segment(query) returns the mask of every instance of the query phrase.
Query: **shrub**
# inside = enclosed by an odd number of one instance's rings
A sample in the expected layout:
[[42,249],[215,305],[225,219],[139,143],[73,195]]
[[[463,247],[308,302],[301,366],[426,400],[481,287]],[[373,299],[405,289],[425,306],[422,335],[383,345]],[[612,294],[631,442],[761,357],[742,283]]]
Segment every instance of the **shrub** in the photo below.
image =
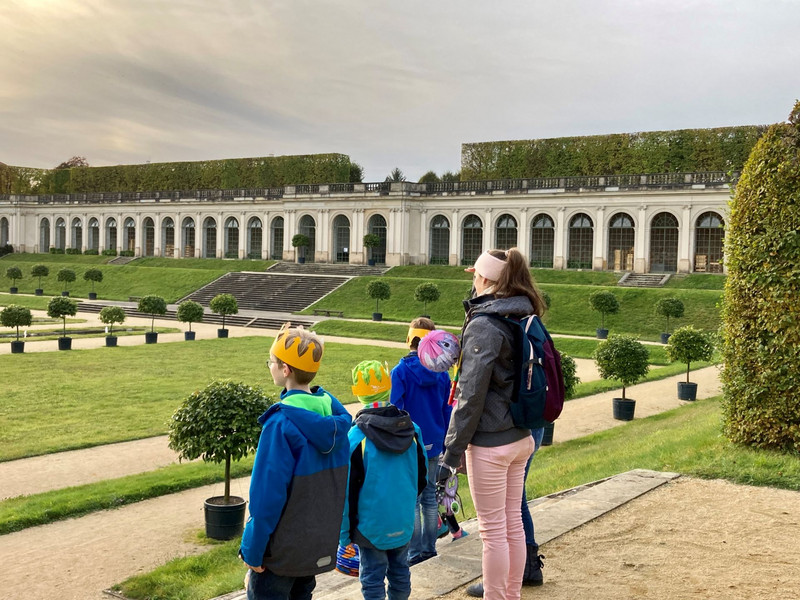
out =
[[391,289],[388,283],[379,279],[377,279],[370,282],[367,286],[367,293],[369,297],[376,300],[376,312],[379,312],[379,300],[388,300],[391,296]]
[[570,399],[573,397],[576,387],[581,381],[577,374],[577,366],[575,360],[567,354],[561,353],[561,358],[562,372],[564,379],[564,387],[565,399]]
[[92,268],[85,271],[83,277],[85,281],[92,281],[92,291],[94,294],[95,288],[95,283],[103,282],[103,274],[102,270],[96,268]]
[[659,299],[655,306],[655,310],[656,314],[666,318],[665,333],[669,333],[669,318],[681,318],[684,314],[684,305],[682,301],[676,298],[669,297]]
[[603,379],[612,379],[619,380],[622,384],[622,398],[625,399],[625,389],[646,375],[649,370],[649,350],[632,336],[620,335],[611,335],[608,340],[600,343],[594,351],[593,356],[597,364],[600,375]]
[[615,295],[611,292],[603,290],[599,290],[592,293],[589,298],[589,302],[592,309],[601,313],[601,328],[605,330],[604,319],[606,314],[616,314],[619,310],[619,303]]
[[155,295],[148,295],[141,298],[138,303],[138,311],[151,315],[151,332],[154,332],[154,320],[156,315],[162,315],[166,314],[166,301],[162,297]]
[[225,317],[228,315],[233,315],[238,313],[238,304],[236,298],[231,294],[224,293],[216,296],[210,301],[209,306],[211,310],[215,313],[222,315],[223,319],[222,328],[225,329]]
[[55,296],[49,301],[47,313],[51,318],[62,318],[63,324],[63,337],[66,337],[66,316],[74,316],[77,311],[77,302],[74,300],[67,297],[59,296]]
[[202,322],[204,314],[204,309],[202,305],[196,302],[190,300],[186,300],[177,306],[177,319],[180,321],[189,323],[189,330],[191,333],[191,323],[196,322]]
[[65,254],[65,250],[61,248],[56,248],[54,247],[49,249],[49,253],[58,255],[61,254]]
[[81,252],[80,248],[66,248],[65,253],[65,254],[70,255],[79,255],[82,253]]
[[670,360],[682,362],[687,365],[687,384],[689,381],[690,363],[693,361],[703,361],[710,360],[713,354],[714,346],[709,335],[704,332],[689,326],[685,326],[676,330],[669,340],[666,349],[667,355]]
[[19,342],[19,327],[23,326],[27,327],[31,325],[32,321],[32,316],[31,312],[28,308],[12,304],[4,308],[0,313],[0,324],[6,327],[16,327],[16,338]]
[[119,252],[119,256],[124,257],[134,257],[136,253],[132,250],[123,250]]
[[126,316],[124,309],[118,306],[107,306],[102,308],[99,314],[100,321],[110,326],[108,336],[113,336],[113,327],[114,323],[124,323]]
[[414,294],[416,302],[423,302],[424,307],[422,311],[427,312],[427,302],[435,302],[439,300],[441,293],[437,285],[432,282],[426,282],[419,285],[415,289]]
[[800,287],[800,139],[800,102],[796,102],[787,123],[772,125],[755,146],[745,165],[733,197],[725,238],[725,261],[728,271],[723,303],[723,336],[722,351],[724,366],[722,371],[724,432],[732,441],[757,447],[800,452],[800,389],[796,367],[800,362],[800,303],[797,298]]
[[91,255],[95,256],[99,254],[97,249],[86,249],[83,254],[86,255]]
[[41,278],[49,276],[49,268],[45,265],[39,264],[33,266],[31,270],[31,275],[38,278],[39,284],[39,290],[42,287],[41,282]]
[[20,268],[16,266],[8,268],[6,272],[6,277],[12,280],[12,287],[16,287],[16,280],[20,279],[24,276]]
[[58,271],[57,276],[57,281],[64,283],[64,291],[68,291],[68,284],[76,280],[76,274],[74,270],[66,268],[63,268]]
[[4,246],[0,246],[0,257],[10,254],[11,254],[15,251],[13,247],[10,243],[6,243]]
[[116,249],[105,249],[100,253],[104,256],[117,256],[117,252]]

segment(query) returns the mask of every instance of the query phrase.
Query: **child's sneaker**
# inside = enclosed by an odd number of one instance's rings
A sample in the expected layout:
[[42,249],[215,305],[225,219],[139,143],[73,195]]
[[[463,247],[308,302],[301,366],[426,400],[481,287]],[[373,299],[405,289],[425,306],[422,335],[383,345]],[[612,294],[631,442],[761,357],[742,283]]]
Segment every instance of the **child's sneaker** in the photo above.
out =
[[458,532],[452,534],[452,540],[450,541],[455,541],[459,539],[461,539],[468,536],[469,534],[467,531],[460,527],[458,531]]
[[446,523],[447,522],[442,521],[440,517],[439,521],[439,527],[437,535],[437,539],[444,537],[449,533],[449,529]]

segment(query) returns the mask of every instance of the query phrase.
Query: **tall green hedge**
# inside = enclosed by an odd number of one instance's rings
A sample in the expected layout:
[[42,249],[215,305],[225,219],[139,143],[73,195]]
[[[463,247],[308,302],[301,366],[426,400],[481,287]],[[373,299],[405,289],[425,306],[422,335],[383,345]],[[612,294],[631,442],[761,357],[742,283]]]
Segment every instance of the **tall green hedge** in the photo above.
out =
[[740,170],[757,140],[766,131],[766,126],[740,126],[708,129],[690,129],[544,139],[472,143],[462,144],[461,180],[608,175],[625,174]]
[[790,114],[789,123],[772,125],[757,144],[745,165],[730,206],[731,210],[726,227],[725,258],[728,270],[723,307],[723,399],[724,431],[732,441],[757,447],[800,452],[800,274],[800,101]]

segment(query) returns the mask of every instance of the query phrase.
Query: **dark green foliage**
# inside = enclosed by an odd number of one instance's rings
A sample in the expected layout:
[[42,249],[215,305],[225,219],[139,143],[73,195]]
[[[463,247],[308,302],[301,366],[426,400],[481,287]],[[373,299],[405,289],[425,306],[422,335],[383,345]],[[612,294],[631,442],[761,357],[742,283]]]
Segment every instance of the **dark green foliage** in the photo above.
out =
[[350,166],[349,182],[354,183],[359,183],[363,182],[364,172],[363,167],[359,164],[351,161]]
[[99,319],[105,324],[109,325],[109,336],[113,336],[113,323],[124,323],[126,316],[124,309],[118,306],[107,306],[102,308],[99,314]]
[[765,130],[766,126],[741,126],[709,129],[691,129],[529,140],[503,141],[462,144],[462,178],[466,180],[541,177],[557,177],[672,172],[728,171],[741,169],[750,151]]
[[541,295],[547,309],[549,310],[551,306],[552,301],[551,297],[549,293],[541,289],[539,289],[539,291]]
[[80,248],[66,248],[65,250],[65,254],[72,255],[78,255],[82,254]]
[[179,453],[181,459],[193,460],[202,456],[204,461],[218,463],[225,462],[225,501],[230,497],[230,462],[239,460],[255,450],[261,433],[261,425],[258,421],[259,416],[274,402],[257,387],[229,381],[214,381],[205,388],[190,395],[173,415],[169,425],[169,447]]
[[48,316],[52,318],[62,318],[63,324],[63,333],[62,337],[66,337],[66,316],[74,316],[77,312],[77,303],[75,300],[62,296],[56,296],[51,299],[48,305],[47,312]]
[[76,279],[76,274],[74,270],[66,268],[63,268],[58,271],[57,276],[57,281],[64,283],[64,291],[68,291],[68,284],[74,282]]
[[435,302],[439,300],[441,293],[438,286],[432,282],[426,282],[417,286],[414,291],[414,297],[417,302],[423,302],[424,306],[423,310],[427,313],[427,302]]
[[148,295],[141,298],[138,302],[138,306],[137,311],[151,315],[151,332],[154,332],[154,323],[155,315],[165,315],[167,307],[165,299],[156,295]]
[[117,252],[116,249],[105,249],[100,253],[104,256],[117,256]]
[[575,360],[570,356],[564,353],[561,353],[561,360],[562,372],[564,379],[564,385],[565,399],[571,399],[575,392],[576,387],[581,381],[577,374],[577,366]]
[[604,328],[604,320],[606,314],[616,314],[619,310],[619,302],[614,294],[611,292],[603,290],[599,290],[592,293],[589,297],[589,302],[592,309],[601,313],[601,328]]
[[419,183],[437,183],[441,181],[441,180],[432,169],[421,176],[418,180]]
[[603,379],[612,379],[619,380],[622,384],[622,398],[625,399],[625,388],[633,384],[649,372],[649,353],[646,347],[632,336],[622,335],[611,335],[608,340],[600,343],[595,350],[593,355],[598,367],[600,375]]
[[655,306],[655,311],[657,315],[665,317],[666,323],[664,331],[668,333],[669,331],[669,318],[681,318],[684,314],[684,305],[682,301],[674,297],[660,298]]
[[38,278],[39,283],[39,287],[41,290],[41,278],[49,276],[49,269],[46,265],[38,264],[31,267],[31,275]]
[[461,179],[461,172],[455,172],[445,171],[441,177],[441,181],[446,183],[453,182],[459,182]]
[[177,309],[177,319],[182,322],[189,322],[189,330],[191,333],[191,323],[196,322],[202,322],[204,314],[203,306],[196,302],[189,300],[183,301],[185,302],[180,303]]
[[685,326],[678,329],[670,337],[666,349],[669,360],[682,362],[687,365],[687,384],[689,381],[690,363],[694,361],[707,361],[711,359],[714,349],[711,336],[706,333],[691,326]]
[[376,300],[376,312],[379,312],[379,300],[388,300],[391,296],[391,289],[388,283],[380,279],[376,279],[367,284],[367,293],[369,297]]
[[0,257],[10,254],[12,254],[14,251],[13,247],[10,243],[6,243],[4,246],[0,246]]
[[103,278],[103,274],[102,270],[94,268],[90,268],[85,271],[83,276],[84,280],[92,282],[92,293],[95,290],[94,285],[96,283],[102,282]]
[[395,167],[385,179],[385,182],[392,182],[397,183],[401,182],[406,181],[406,177],[402,171],[399,167]]
[[6,277],[10,279],[15,283],[17,279],[21,279],[23,276],[21,269],[16,266],[12,266],[14,267],[9,267],[6,271]]
[[213,312],[223,316],[222,328],[225,329],[225,317],[228,315],[233,315],[238,313],[238,304],[236,299],[232,294],[223,293],[216,296],[210,301],[209,306]]
[[800,102],[796,102],[788,123],[773,125],[756,145],[745,166],[735,191],[726,228],[725,259],[728,271],[723,304],[723,397],[724,431],[732,441],[762,448],[800,452],[800,324],[800,167]]
[[50,247],[49,252],[51,254],[61,254],[61,255],[65,254],[65,250],[61,248]]
[[16,327],[16,338],[19,342],[19,326],[30,326],[32,322],[32,315],[30,309],[16,305],[9,305],[0,312],[0,324],[6,327]]

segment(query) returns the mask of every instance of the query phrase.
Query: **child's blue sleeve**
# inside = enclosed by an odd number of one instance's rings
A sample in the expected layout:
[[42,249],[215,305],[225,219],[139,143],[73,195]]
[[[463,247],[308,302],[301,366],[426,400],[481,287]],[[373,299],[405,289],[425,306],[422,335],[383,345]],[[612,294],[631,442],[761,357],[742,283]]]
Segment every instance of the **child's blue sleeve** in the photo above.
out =
[[400,410],[404,410],[405,398],[405,379],[402,372],[402,363],[399,363],[391,372],[391,383],[390,402]]

